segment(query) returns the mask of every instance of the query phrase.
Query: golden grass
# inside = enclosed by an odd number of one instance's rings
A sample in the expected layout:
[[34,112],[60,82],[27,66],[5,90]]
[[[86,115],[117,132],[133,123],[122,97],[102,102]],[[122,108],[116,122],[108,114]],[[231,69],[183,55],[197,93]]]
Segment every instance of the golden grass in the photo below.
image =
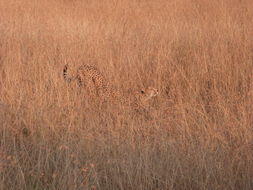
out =
[[[0,2],[0,164],[0,190],[37,189],[59,189],[63,190],[96,189],[158,190],[177,189],[253,189],[253,69],[253,5],[251,0],[233,0],[209,1],[181,0],[173,1],[159,0],[153,1],[129,0],[82,0],[71,1],[65,0],[12,0]],[[69,86],[63,81],[62,70],[65,63],[75,68],[84,63],[95,65],[104,73],[114,86],[125,89],[152,86],[159,88],[160,95],[152,101],[152,110],[146,113],[127,110],[119,116],[112,105],[101,104],[92,98],[80,96],[74,86]]]

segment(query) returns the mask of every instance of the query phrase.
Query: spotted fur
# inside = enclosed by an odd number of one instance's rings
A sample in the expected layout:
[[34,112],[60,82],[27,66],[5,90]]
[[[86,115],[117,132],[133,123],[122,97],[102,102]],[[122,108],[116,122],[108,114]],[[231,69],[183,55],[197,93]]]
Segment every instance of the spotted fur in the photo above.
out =
[[148,87],[148,88],[136,91],[128,90],[130,91],[124,92],[123,92],[115,88],[111,87],[108,83],[106,79],[103,75],[96,67],[88,65],[83,65],[79,67],[73,77],[69,77],[68,74],[68,65],[65,65],[63,71],[63,75],[64,79],[68,82],[77,81],[78,85],[83,88],[89,92],[89,94],[97,96],[104,100],[112,100],[117,101],[125,105],[128,104],[139,104],[144,105],[152,98],[158,95],[158,90],[152,87]]
[[89,93],[93,95],[103,96],[103,95],[108,87],[108,85],[105,78],[96,67],[88,65],[83,65],[78,68],[76,73],[73,77],[69,77],[68,74],[68,65],[65,65],[63,72],[64,79],[68,82],[76,81],[80,87],[86,88],[84,89],[88,91],[88,93]]

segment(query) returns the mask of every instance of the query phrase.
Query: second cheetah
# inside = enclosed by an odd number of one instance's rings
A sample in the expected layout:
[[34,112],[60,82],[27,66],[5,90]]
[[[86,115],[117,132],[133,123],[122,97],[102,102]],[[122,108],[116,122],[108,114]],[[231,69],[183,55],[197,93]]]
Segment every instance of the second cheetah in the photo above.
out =
[[96,67],[88,65],[83,65],[79,67],[73,77],[68,77],[68,73],[67,75],[68,69],[68,65],[65,65],[63,71],[63,75],[65,80],[68,82],[76,81],[80,87],[84,87],[88,92],[89,93],[93,95],[103,96],[105,89],[109,88],[105,78],[102,74]]

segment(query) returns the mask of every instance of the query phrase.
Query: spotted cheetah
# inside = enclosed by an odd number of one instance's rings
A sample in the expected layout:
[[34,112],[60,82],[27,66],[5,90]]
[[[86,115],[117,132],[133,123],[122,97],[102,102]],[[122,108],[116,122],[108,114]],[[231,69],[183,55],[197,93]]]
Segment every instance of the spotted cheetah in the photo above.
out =
[[75,75],[72,77],[68,77],[68,73],[67,75],[68,69],[68,65],[65,65],[63,70],[63,74],[64,78],[67,82],[77,81],[79,87],[84,87],[86,91],[87,90],[90,95],[104,96],[105,91],[108,87],[108,84],[105,78],[102,74],[96,67],[88,65],[83,65],[78,68]]
[[96,67],[89,65],[83,65],[78,68],[76,73],[73,77],[69,77],[68,74],[68,65],[65,65],[63,71],[63,75],[64,79],[68,82],[77,81],[79,86],[84,87],[86,91],[87,90],[89,94],[97,96],[104,100],[111,100],[119,102],[124,105],[131,104],[136,105],[138,104],[142,106],[145,106],[150,99],[158,95],[158,90],[152,87],[150,87],[140,90],[135,91],[129,90],[125,92],[123,92],[117,89],[110,86],[106,79],[103,75]]

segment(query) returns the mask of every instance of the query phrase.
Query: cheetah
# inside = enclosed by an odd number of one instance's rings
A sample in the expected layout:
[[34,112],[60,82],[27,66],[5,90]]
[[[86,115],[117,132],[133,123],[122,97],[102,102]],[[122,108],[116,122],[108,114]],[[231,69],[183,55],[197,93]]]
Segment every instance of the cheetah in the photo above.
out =
[[73,77],[69,77],[68,74],[68,65],[65,65],[63,71],[63,75],[64,79],[68,82],[77,81],[78,85],[88,91],[89,94],[97,96],[104,100],[111,100],[119,102],[124,105],[128,104],[145,106],[149,100],[158,95],[158,91],[156,88],[150,87],[140,90],[135,91],[129,90],[127,92],[123,92],[117,89],[110,86],[103,74],[95,67],[90,65],[83,65],[78,68],[75,75]]
[[67,75],[68,69],[68,65],[65,65],[63,70],[63,74],[64,78],[67,82],[77,81],[79,87],[84,87],[88,92],[88,93],[92,95],[103,96],[104,92],[108,87],[108,84],[105,78],[102,74],[96,67],[88,65],[83,65],[78,68],[75,75],[72,77],[68,77],[68,73]]

